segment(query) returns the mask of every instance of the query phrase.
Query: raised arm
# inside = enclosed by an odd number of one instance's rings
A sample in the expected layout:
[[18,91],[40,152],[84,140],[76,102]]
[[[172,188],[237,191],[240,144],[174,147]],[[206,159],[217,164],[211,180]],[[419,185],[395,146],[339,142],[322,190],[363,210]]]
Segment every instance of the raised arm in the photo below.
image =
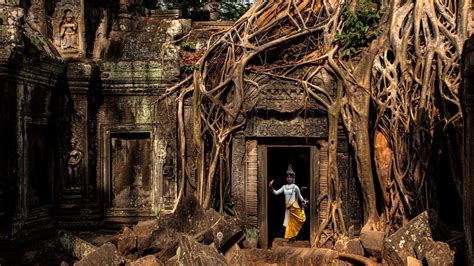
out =
[[272,186],[273,182],[273,179],[269,184],[270,191],[275,195],[281,194],[283,191],[283,185],[279,190],[275,190]]
[[295,189],[299,199],[300,199],[302,203],[303,202],[305,201],[301,194],[299,187],[295,185]]

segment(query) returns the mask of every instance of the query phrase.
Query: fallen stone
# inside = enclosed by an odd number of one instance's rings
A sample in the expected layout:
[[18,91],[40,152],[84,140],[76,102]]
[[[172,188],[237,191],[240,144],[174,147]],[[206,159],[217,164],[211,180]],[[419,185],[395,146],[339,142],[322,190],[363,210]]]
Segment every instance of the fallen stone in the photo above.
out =
[[241,251],[240,247],[236,244],[229,249],[227,251],[224,256],[226,261],[228,265],[242,265],[243,263],[242,258]]
[[150,233],[158,227],[158,223],[157,219],[155,219],[151,220],[139,221],[134,227],[133,225],[133,230],[136,235],[142,235]]
[[243,245],[244,248],[251,249],[257,248],[257,246],[259,238],[259,229],[254,227],[249,227],[251,228],[246,228],[245,231]]
[[421,261],[411,256],[408,256],[407,259],[407,266],[421,266],[423,265]]
[[382,256],[385,262],[392,265],[402,265],[407,263],[406,260],[407,256],[417,257],[414,248],[417,243],[426,238],[432,239],[433,232],[430,223],[432,223],[432,219],[430,219],[430,214],[426,211],[425,211],[413,219],[407,224],[390,236],[384,240]]
[[213,225],[209,225],[212,231],[213,237],[213,241],[217,249],[222,252],[226,252],[229,248],[243,240],[244,236],[243,228],[241,224],[234,217],[228,216],[222,216],[218,214],[214,209],[210,209],[206,212],[206,216],[211,216],[211,212],[214,217],[211,221],[217,220]]
[[360,234],[360,241],[365,251],[366,251],[371,255],[375,257],[380,258],[382,257],[382,252],[384,243],[384,239],[385,237],[384,232],[378,231],[365,230],[363,229]]
[[354,239],[344,238],[336,241],[334,248],[336,251],[346,253],[364,256],[365,253],[361,243],[359,239]]
[[420,260],[427,261],[428,265],[454,265],[454,258],[455,252],[450,249],[449,245],[443,242],[438,241],[434,241],[430,238],[425,238],[417,242],[414,248],[415,249],[416,257]]
[[300,241],[302,240],[294,241],[289,241],[288,239],[280,238],[275,238],[272,243],[272,249],[275,249],[281,247],[287,247],[304,248],[308,248],[310,247],[310,243],[307,241]]
[[338,257],[338,252],[333,250],[321,248],[314,249],[312,248],[300,248],[285,246],[269,250],[269,252],[263,252],[256,249],[249,252],[243,252],[245,263],[249,265],[260,264],[290,265],[296,266],[297,265],[334,265],[334,260]]
[[155,230],[154,230],[150,237],[150,243],[146,244],[147,248],[143,250],[140,250],[142,256],[148,255],[152,254],[159,258],[163,262],[167,260],[176,254],[176,249],[178,245],[181,233],[177,232],[171,228],[167,228],[161,227]]
[[190,195],[185,197],[178,207],[176,213],[168,217],[162,219],[158,222],[159,226],[170,229],[195,237],[197,241],[208,245],[213,242],[219,251],[224,252],[244,238],[243,228],[240,222],[234,217],[221,215],[213,209],[206,210],[202,209],[194,195]]
[[134,251],[136,251],[137,245],[137,237],[133,231],[129,228],[128,227],[124,227],[122,234],[118,235],[113,241],[115,245],[116,244],[118,251],[125,255],[130,253]]
[[191,266],[196,265],[227,265],[226,261],[224,256],[219,253],[216,249],[207,245],[204,245],[198,242],[192,237],[188,235],[182,235],[179,240],[179,247],[177,251],[177,261],[179,265],[187,265]]
[[151,241],[151,237],[154,230],[155,230],[159,227],[157,218],[153,220],[141,221],[136,224],[133,228],[133,231],[136,236],[137,243],[137,247],[139,250],[143,250],[147,248]]
[[126,260],[118,251],[114,244],[106,243],[100,247],[96,250],[88,255],[78,262],[73,265],[80,266],[95,266],[108,265],[112,266],[119,265],[125,265]]
[[159,266],[164,265],[153,255],[149,255],[132,262],[130,265],[133,266]]
[[70,233],[63,231],[59,231],[57,238],[57,245],[68,255],[79,260],[87,256],[97,250],[96,246]]

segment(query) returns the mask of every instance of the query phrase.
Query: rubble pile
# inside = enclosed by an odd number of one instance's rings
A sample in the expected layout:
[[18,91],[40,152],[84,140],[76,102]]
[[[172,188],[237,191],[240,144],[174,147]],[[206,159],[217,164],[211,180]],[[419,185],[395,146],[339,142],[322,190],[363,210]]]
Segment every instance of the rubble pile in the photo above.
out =
[[443,227],[436,214],[432,212],[425,211],[413,219],[406,225],[401,228],[396,232],[384,240],[382,254],[384,261],[391,265],[408,265],[408,260],[412,261],[417,260],[420,264],[437,265],[454,265],[455,252],[451,249],[447,243],[435,240],[444,240],[449,233]]
[[[439,241],[448,232],[439,226],[439,222],[434,214],[427,212],[422,213],[392,235],[385,238],[378,232],[361,232],[359,238],[343,238],[334,243],[334,249],[310,247],[309,241],[294,241],[278,238],[274,239],[271,249],[243,248],[244,228],[237,218],[229,216],[223,216],[212,210],[203,210],[192,195],[184,199],[175,214],[146,221],[142,221],[132,227],[124,227],[120,233],[112,236],[98,247],[70,233],[62,232],[57,236],[54,242],[59,250],[75,259],[63,261],[61,265],[122,265],[143,266],[166,265],[327,265],[378,265],[382,264],[393,265],[453,265],[455,253],[447,243]],[[48,254],[43,252],[42,260],[46,260]]]
[[[125,226],[122,231],[108,242],[104,244],[74,264],[77,265],[126,265],[160,265],[164,264],[209,265],[225,265],[229,263],[223,254],[227,254],[228,249],[234,252],[236,244],[242,241],[244,237],[243,225],[234,217],[228,216],[222,216],[213,209],[203,210],[194,196],[188,196],[182,201],[176,213],[156,219],[140,222],[131,228]],[[233,259],[227,255],[228,259]]]

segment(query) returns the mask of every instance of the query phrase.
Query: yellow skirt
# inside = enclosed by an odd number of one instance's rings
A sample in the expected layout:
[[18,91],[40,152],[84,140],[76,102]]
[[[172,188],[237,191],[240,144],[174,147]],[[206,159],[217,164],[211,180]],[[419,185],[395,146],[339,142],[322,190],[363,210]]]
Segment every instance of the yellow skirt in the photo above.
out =
[[286,206],[289,211],[288,224],[286,228],[285,234],[285,238],[287,239],[295,237],[299,232],[302,226],[306,219],[305,212],[301,209],[296,201],[294,201]]

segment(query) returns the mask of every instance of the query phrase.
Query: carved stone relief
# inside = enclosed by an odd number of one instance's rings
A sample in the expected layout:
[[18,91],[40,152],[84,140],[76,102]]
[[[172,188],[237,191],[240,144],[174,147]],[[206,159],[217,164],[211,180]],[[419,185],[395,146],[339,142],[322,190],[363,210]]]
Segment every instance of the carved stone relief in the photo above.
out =
[[66,188],[75,189],[79,189],[81,184],[82,170],[81,163],[83,158],[83,154],[81,150],[77,146],[77,142],[74,138],[71,142],[71,148],[68,154],[67,165],[67,178],[65,184]]
[[162,172],[163,176],[163,200],[164,206],[163,206],[165,210],[173,207],[175,200],[175,174],[174,167],[175,169],[174,158],[177,156],[174,156],[172,149],[170,145],[166,145],[166,147],[163,151],[165,154],[163,164],[163,168]]
[[53,42],[63,56],[75,56],[79,54],[83,48],[81,35],[82,31],[81,23],[82,19],[80,2],[77,0],[64,0],[58,3],[53,16]]
[[79,192],[79,191],[83,184],[83,177],[84,171],[83,166],[85,154],[83,145],[84,139],[85,126],[84,123],[85,117],[82,110],[74,110],[71,120],[71,126],[72,124],[70,141],[68,144],[69,146],[64,148],[65,156],[65,162],[67,171],[65,172],[64,185],[65,189],[73,190]]
[[305,118],[297,117],[291,120],[280,120],[276,118],[265,119],[257,117],[256,116],[246,129],[246,135],[252,136],[269,137],[325,137],[327,130],[327,122],[325,117],[317,118]]

